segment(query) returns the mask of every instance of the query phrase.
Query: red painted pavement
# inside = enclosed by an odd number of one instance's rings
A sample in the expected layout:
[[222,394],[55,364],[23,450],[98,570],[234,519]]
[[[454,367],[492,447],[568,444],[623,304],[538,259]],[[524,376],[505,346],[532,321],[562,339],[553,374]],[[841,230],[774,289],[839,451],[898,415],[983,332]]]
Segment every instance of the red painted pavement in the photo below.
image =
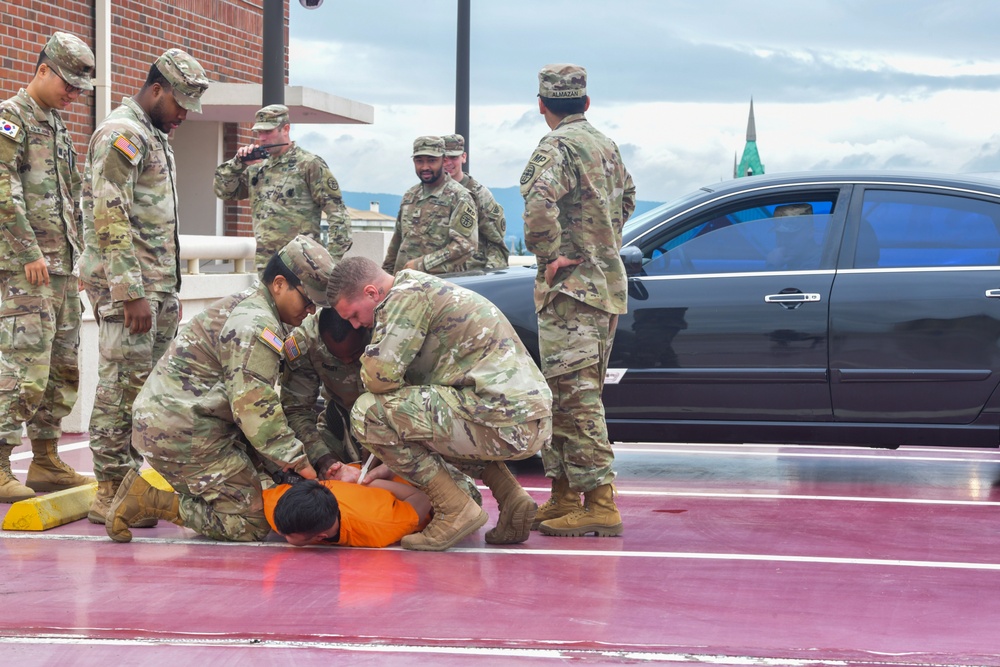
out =
[[[1000,665],[1000,595],[1000,554],[997,526],[1000,452],[962,449],[912,449],[897,451],[827,448],[619,444],[619,503],[627,529],[623,538],[553,538],[533,533],[527,544],[504,548],[485,545],[482,530],[447,553],[290,547],[276,539],[257,545],[217,544],[171,524],[136,530],[132,544],[115,544],[86,520],[41,533],[0,533],[0,651],[4,664],[280,664],[288,659],[300,664],[444,665],[657,663],[662,664],[871,665],[931,664]],[[548,496],[538,463],[519,464],[517,476],[540,502]],[[62,457],[82,470],[89,469],[89,449],[75,449],[67,436]],[[14,471],[26,472],[25,448],[15,451]],[[485,491],[486,507],[495,521],[496,505]]]

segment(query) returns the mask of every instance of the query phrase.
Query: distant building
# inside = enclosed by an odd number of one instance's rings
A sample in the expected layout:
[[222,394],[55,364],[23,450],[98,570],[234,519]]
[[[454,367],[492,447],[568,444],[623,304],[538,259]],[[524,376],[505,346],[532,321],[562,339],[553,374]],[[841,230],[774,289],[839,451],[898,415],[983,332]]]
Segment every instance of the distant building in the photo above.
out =
[[[350,217],[352,233],[360,231],[374,231],[393,232],[395,227],[395,218],[379,212],[379,202],[373,200],[370,204],[370,209],[366,211],[350,207],[346,207]],[[326,243],[328,226],[325,211],[322,215],[321,228],[321,242]]]
[[756,143],[756,135],[753,102],[751,97],[748,123],[746,137],[746,144],[743,151],[742,157],[737,163],[735,153],[734,156],[734,168],[733,177],[735,178],[765,174],[764,166],[760,159]]

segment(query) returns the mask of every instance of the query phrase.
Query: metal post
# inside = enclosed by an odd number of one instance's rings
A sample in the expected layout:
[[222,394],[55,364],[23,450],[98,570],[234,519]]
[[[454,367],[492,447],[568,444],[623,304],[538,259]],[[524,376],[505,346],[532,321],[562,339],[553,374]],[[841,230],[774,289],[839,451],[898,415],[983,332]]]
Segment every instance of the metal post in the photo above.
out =
[[[471,13],[470,0],[458,0],[456,74],[455,132],[465,138],[466,153],[470,150],[471,139],[469,132],[470,45],[470,19]],[[468,174],[469,168],[469,161],[464,165],[464,169]]]
[[285,48],[284,31],[284,0],[263,0],[262,89],[262,106],[284,103],[284,52]]

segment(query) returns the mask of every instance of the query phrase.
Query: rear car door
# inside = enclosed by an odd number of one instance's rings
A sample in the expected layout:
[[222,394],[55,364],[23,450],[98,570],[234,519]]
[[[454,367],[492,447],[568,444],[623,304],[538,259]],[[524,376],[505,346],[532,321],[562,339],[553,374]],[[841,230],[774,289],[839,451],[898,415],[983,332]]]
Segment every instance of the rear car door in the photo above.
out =
[[1000,378],[1000,202],[995,197],[966,190],[899,184],[871,184],[857,187],[849,216],[850,223],[832,295],[831,317],[831,391],[836,421],[915,425],[909,440],[915,444],[997,444],[997,427],[991,422],[964,442],[937,442],[932,429],[920,429],[920,424],[976,424]]
[[631,242],[643,252],[643,275],[630,279],[629,311],[618,324],[608,379],[617,386],[605,388],[604,397],[608,420],[795,421],[832,421],[828,376],[828,305],[851,186],[827,185],[799,185],[725,197],[662,224]]

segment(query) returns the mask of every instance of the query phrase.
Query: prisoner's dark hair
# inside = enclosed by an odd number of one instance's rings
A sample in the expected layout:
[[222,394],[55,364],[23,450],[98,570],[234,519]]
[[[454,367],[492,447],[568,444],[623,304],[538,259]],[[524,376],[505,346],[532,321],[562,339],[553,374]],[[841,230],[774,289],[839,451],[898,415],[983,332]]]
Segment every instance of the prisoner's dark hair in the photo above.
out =
[[586,110],[586,106],[587,96],[576,98],[551,98],[540,96],[543,103],[548,110],[557,115],[564,116],[582,113]]
[[289,285],[294,288],[300,285],[301,281],[289,267],[283,262],[278,253],[274,253],[266,265],[261,275],[262,282],[266,285],[271,285],[276,277],[280,275],[285,278]]
[[274,524],[279,533],[284,535],[299,534],[309,539],[320,533],[330,529],[340,517],[339,505],[335,496],[327,487],[314,480],[304,480],[292,486],[279,498],[274,510]]

